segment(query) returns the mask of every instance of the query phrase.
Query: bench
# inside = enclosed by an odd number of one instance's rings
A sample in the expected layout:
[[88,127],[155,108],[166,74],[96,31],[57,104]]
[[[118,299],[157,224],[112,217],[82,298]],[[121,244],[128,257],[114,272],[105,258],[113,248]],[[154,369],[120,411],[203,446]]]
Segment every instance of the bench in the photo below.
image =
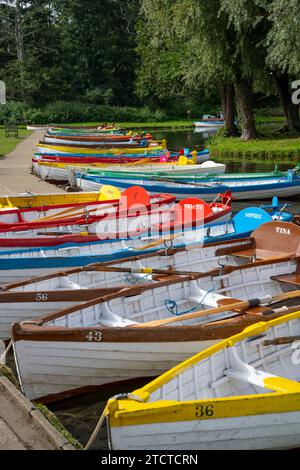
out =
[[276,276],[272,276],[271,279],[279,282],[297,286],[300,286],[300,274],[296,273],[291,274],[281,275]]
[[5,122],[4,124],[5,132],[5,136],[6,138],[13,137],[18,138],[19,136],[18,132],[19,132],[18,124],[13,122]]

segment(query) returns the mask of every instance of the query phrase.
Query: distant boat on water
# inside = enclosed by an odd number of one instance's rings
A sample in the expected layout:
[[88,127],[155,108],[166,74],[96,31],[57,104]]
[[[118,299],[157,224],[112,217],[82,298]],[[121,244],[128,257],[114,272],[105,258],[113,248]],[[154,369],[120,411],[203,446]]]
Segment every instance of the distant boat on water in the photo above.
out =
[[222,114],[220,114],[220,117],[209,115],[203,115],[202,119],[198,121],[195,121],[194,124],[196,128],[206,127],[211,128],[220,127],[224,126],[225,123],[224,118]]

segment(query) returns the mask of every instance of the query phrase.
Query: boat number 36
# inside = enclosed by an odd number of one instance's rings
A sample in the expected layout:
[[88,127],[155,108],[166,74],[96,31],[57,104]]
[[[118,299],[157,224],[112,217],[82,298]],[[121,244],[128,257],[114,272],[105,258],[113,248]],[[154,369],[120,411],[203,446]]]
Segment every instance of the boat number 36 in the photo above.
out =
[[196,406],[195,413],[196,417],[200,418],[205,417],[212,417],[214,414],[214,405],[208,405],[206,406],[202,405],[198,405],[200,406]]
[[86,339],[91,342],[101,342],[102,338],[101,332],[97,331],[91,331],[86,335]]

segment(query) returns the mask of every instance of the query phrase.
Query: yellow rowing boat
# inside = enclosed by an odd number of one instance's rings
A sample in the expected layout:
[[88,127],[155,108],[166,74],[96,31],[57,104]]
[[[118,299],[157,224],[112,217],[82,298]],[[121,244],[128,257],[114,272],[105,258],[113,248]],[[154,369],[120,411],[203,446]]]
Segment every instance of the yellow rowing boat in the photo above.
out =
[[241,333],[203,351],[164,374],[144,387],[125,396],[114,397],[110,400],[104,413],[108,418],[111,449],[141,450],[152,449],[214,450],[237,449],[281,449],[299,448],[300,441],[300,312],[296,312],[268,322],[262,322],[247,328]]
[[102,187],[100,192],[77,192],[58,194],[52,194],[38,195],[30,194],[11,196],[0,196],[0,209],[4,210],[12,208],[28,208],[41,207],[55,205],[76,204],[94,202],[101,200],[111,200],[120,198],[120,192],[112,186],[107,185]]

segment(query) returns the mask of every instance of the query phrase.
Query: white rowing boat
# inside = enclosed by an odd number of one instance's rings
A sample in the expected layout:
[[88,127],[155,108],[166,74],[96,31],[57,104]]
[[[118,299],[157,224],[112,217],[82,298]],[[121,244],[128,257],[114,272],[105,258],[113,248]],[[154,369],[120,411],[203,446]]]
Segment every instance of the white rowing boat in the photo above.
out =
[[[285,252],[279,251],[270,253],[268,249],[262,248],[256,250],[257,261],[253,262],[253,250],[243,246],[229,254],[237,259],[235,265],[225,266],[211,272],[168,278],[156,284],[139,285],[116,292],[81,305],[21,324],[13,324],[12,335],[20,382],[26,395],[31,399],[56,400],[66,396],[93,390],[97,387],[134,378],[156,376],[198,351],[204,349],[237,332],[247,325],[273,315],[282,314],[282,310],[277,311],[265,306],[272,300],[286,299],[292,295],[299,297],[299,292],[290,292],[297,288],[297,251],[296,240],[292,236]],[[260,302],[251,302],[241,313],[236,306],[237,301],[262,297]],[[246,265],[239,266],[239,262],[246,260]]]

